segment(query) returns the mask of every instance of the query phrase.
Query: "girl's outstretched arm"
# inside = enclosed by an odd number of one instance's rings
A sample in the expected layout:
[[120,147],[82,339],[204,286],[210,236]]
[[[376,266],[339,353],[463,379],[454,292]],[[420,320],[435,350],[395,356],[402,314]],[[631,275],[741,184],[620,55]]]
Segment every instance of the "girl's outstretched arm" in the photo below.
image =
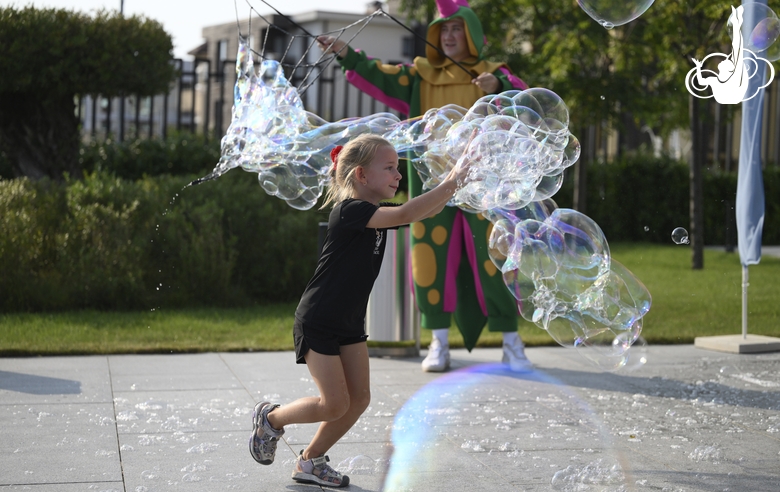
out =
[[429,217],[441,211],[459,188],[459,184],[465,181],[470,165],[465,163],[460,166],[456,166],[440,184],[433,189],[408,201],[398,207],[382,207],[378,209],[367,223],[366,228],[388,228],[400,226],[416,222]]

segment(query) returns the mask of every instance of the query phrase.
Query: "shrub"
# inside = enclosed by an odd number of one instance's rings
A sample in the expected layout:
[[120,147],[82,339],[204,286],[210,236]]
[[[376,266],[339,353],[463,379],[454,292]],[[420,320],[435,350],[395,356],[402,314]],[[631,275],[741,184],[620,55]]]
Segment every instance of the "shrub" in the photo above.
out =
[[131,180],[140,179],[146,176],[154,176],[166,174],[177,175],[194,174],[205,175],[215,167],[220,157],[219,141],[209,140],[201,134],[183,132],[171,134],[166,139],[156,138],[150,139],[142,138],[120,142],[109,140],[98,140],[82,144],[79,161],[82,168],[87,172],[100,171],[112,173],[121,178]]
[[[57,310],[77,308],[124,309],[214,305],[219,306],[296,301],[316,266],[318,222],[327,220],[327,211],[297,211],[259,189],[255,176],[236,171],[194,187],[184,186],[202,174],[145,176],[139,179],[125,179],[103,169],[86,175],[83,180],[0,180],[0,311]],[[610,243],[639,241],[669,243],[671,230],[688,224],[688,167],[668,159],[645,158],[589,167],[588,215],[600,225]],[[736,174],[709,173],[705,174],[705,244],[724,244],[727,200],[733,204],[736,188]],[[765,244],[780,244],[780,170],[765,170],[766,215],[763,238]],[[566,177],[563,189],[554,197],[560,207],[571,207],[572,178]]]
[[34,311],[79,308],[120,309],[210,305],[245,305],[250,303],[288,301],[298,298],[316,265],[317,223],[323,215],[314,211],[302,212],[288,207],[283,201],[265,194],[246,173],[233,173],[196,187],[181,189],[196,176],[142,178],[133,182],[99,171],[80,181],[72,180],[62,183],[45,180],[35,182],[24,179],[0,181],[0,265],[4,271],[0,283],[0,308],[4,311]]
[[[672,229],[679,227],[689,228],[689,177],[687,165],[666,157],[637,156],[606,164],[600,163],[588,165],[586,214],[597,222],[610,242],[645,242],[668,243]],[[727,229],[732,236],[732,241],[736,240],[736,224],[733,210],[736,198],[737,175],[708,169],[704,176],[704,244],[709,245],[722,245],[727,243]],[[780,168],[769,168],[764,171],[764,182],[766,205],[763,244],[780,244]],[[572,207],[573,173],[568,171],[562,189],[553,197],[560,207]]]

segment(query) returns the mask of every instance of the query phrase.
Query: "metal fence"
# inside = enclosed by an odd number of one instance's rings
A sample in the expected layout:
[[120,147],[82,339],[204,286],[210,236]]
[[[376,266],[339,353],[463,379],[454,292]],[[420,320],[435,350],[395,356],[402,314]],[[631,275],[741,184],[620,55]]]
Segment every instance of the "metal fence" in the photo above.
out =
[[[132,96],[111,98],[85,96],[77,100],[77,113],[82,125],[84,139],[111,138],[121,141],[138,138],[166,137],[171,131],[203,133],[210,138],[221,139],[231,121],[234,85],[236,80],[235,61],[226,60],[219,63],[201,59],[186,61],[175,59],[179,74],[168,93],[149,97]],[[328,121],[364,116],[378,112],[391,112],[400,118],[406,117],[348,84],[340,67],[335,63],[326,67],[319,77],[301,96],[305,108]],[[678,158],[685,158],[689,145],[679,131],[663,142],[653,135],[640,137],[636,134],[647,129],[625,130],[618,134],[601,126],[581,128],[580,140],[583,146],[583,159],[587,161],[601,160],[610,161],[626,150],[630,151],[649,141],[656,152],[662,150]],[[740,105],[723,106],[709,99],[701,109],[703,131],[707,151],[706,166],[730,171],[735,169],[739,154]],[[765,93],[762,156],[764,165],[780,166],[780,84],[771,84]],[[289,77],[293,86],[297,86],[305,75],[296,72]]]
[[[223,136],[232,119],[233,93],[236,77],[234,60],[221,62],[217,70],[212,70],[213,63],[209,60],[184,61],[175,59],[178,75],[168,93],[148,97],[130,96],[109,98],[98,96],[84,96],[76,100],[77,115],[80,120],[84,139],[111,138],[120,141],[129,139],[165,137],[171,132],[197,132],[218,139]],[[327,67],[315,82],[301,96],[306,109],[330,121],[351,117],[364,116],[378,112],[392,112],[401,119],[405,116],[376,101],[347,82],[341,69],[336,63]],[[293,74],[291,84],[295,86],[303,79],[303,75]]]

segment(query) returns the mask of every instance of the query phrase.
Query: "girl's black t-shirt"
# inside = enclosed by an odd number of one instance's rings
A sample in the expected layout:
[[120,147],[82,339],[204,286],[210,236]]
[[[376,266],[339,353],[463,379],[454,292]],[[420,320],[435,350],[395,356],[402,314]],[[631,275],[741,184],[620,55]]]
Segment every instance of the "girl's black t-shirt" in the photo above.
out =
[[[365,321],[368,299],[381,267],[386,243],[386,229],[370,229],[365,226],[379,207],[369,202],[356,199],[347,199],[334,207],[329,217],[328,227],[322,250],[314,275],[308,284],[296,310],[295,317],[305,324],[343,336],[360,336],[364,334]],[[396,204],[379,204],[383,206]]]

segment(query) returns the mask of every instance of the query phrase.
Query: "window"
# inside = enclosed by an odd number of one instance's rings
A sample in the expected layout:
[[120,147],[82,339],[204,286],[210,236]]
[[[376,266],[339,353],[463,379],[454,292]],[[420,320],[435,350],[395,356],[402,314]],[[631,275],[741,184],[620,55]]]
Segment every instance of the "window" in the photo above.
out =
[[402,39],[402,55],[406,57],[413,58],[415,55],[415,44],[413,36],[404,36]]
[[224,61],[228,59],[228,40],[224,39],[218,41],[217,46],[217,63]]

